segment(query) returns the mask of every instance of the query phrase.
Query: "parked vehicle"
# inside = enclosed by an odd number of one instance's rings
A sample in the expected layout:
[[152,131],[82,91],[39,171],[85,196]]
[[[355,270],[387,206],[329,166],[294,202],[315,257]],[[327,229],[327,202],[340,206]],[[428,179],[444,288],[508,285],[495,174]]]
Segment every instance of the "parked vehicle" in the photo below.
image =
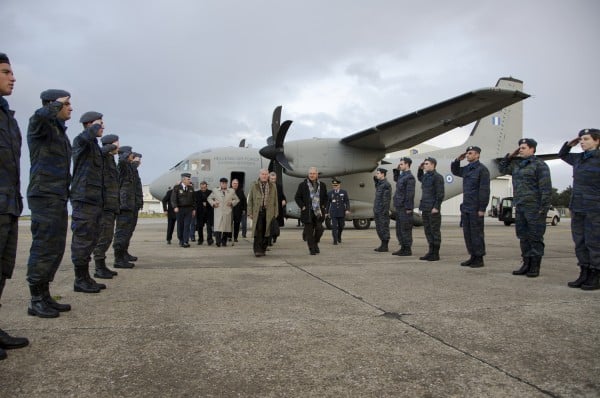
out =
[[[506,226],[509,226],[515,222],[515,208],[513,202],[513,197],[505,197],[498,201],[497,210],[498,221],[503,221]],[[551,206],[547,214],[546,219],[546,223],[556,226],[560,221],[560,215],[558,211],[552,206]]]

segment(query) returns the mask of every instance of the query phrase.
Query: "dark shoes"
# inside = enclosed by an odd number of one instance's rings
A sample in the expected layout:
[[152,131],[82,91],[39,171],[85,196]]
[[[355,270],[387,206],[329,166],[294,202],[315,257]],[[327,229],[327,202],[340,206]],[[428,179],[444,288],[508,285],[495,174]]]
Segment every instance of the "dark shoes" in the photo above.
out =
[[412,256],[412,251],[410,247],[406,247],[402,246],[400,249],[394,252],[392,252],[392,255],[403,256]]
[[469,265],[470,268],[479,268],[484,267],[484,263],[483,258],[482,256],[475,256]]
[[382,240],[380,245],[379,247],[374,249],[374,251],[379,252],[388,252],[388,240]]
[[255,256],[258,257],[266,256],[265,255],[265,253],[263,252],[255,252]]
[[511,272],[514,275],[523,275],[527,274],[529,270],[531,257],[523,257],[523,262],[520,268]]
[[589,269],[588,274],[586,281],[582,284],[581,289],[584,290],[596,290],[600,289],[600,271],[596,269]]
[[28,339],[23,337],[15,337],[11,336],[7,333],[0,329],[0,360],[6,359],[7,355],[5,350],[10,349],[14,349],[26,347],[29,343]]

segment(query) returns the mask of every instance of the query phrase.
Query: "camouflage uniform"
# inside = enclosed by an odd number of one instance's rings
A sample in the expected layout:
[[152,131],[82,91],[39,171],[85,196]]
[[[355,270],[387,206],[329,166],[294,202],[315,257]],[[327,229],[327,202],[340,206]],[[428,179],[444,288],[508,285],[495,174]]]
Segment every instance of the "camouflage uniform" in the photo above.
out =
[[[396,189],[393,198],[394,205],[396,212],[396,236],[402,248],[407,251],[412,247],[413,239],[412,235],[413,223],[413,217],[415,189],[415,179],[410,170],[399,172],[396,182]],[[412,213],[407,214],[408,210]]]
[[106,259],[106,253],[113,239],[114,233],[116,216],[119,212],[119,196],[118,173],[114,155],[109,152],[113,149],[111,144],[102,146],[103,164],[103,210],[100,225],[100,235],[96,246],[93,252],[95,261]]
[[391,187],[390,183],[385,179],[379,180],[375,183],[376,189],[373,210],[376,229],[377,234],[380,240],[385,242],[389,241],[390,237],[389,225],[390,223],[390,217]]
[[[597,149],[575,154],[569,153],[571,148],[566,142],[558,153],[561,159],[573,166],[573,182],[572,193],[569,207],[571,211],[571,223],[572,237],[575,244],[575,252],[578,260],[578,264],[582,269],[583,273],[587,274],[588,269],[600,272],[600,150]],[[578,286],[570,284],[568,286],[579,287],[587,282],[583,279]]]
[[27,138],[31,160],[30,179],[27,194],[29,207],[31,211],[31,221],[32,243],[28,264],[27,280],[31,286],[46,284],[52,281],[61,262],[64,254],[68,224],[67,201],[69,197],[71,150],[71,145],[66,133],[67,128],[63,122],[56,117],[64,104],[54,101],[37,110],[30,119]]
[[128,159],[129,152],[119,154],[118,170],[119,192],[119,202],[120,210],[117,216],[113,246],[115,253],[115,266],[120,267],[121,262],[124,258],[126,252],[128,248],[135,219],[134,213],[138,212],[135,197],[135,178],[133,174],[133,170]]
[[[133,256],[128,254],[128,250],[131,239],[137,225],[139,212],[143,207],[143,189],[141,179],[139,175],[138,167],[140,166],[139,162],[132,162],[130,166],[132,170],[132,174],[134,179],[134,186],[135,208],[133,212],[133,224],[130,230],[130,234],[128,238],[126,250],[126,256],[130,257],[129,260],[134,260]],[[140,157],[142,156],[138,154],[134,154]]]
[[0,96],[0,159],[2,159],[0,170],[0,298],[2,294],[6,279],[11,279],[15,265],[18,234],[18,220],[23,208],[22,198],[20,192],[20,161],[22,137],[17,122],[14,118],[14,112],[9,109],[8,102]]
[[94,124],[87,128],[73,140],[73,178],[71,186],[72,219],[71,226],[72,233],[71,254],[76,274],[83,269],[87,275],[91,255],[98,240],[103,206],[102,167],[103,160],[100,147],[97,141],[97,135],[102,126]]
[[465,243],[468,252],[472,258],[485,256],[484,223],[484,215],[479,216],[479,212],[485,212],[489,201],[490,193],[490,178],[489,171],[486,166],[477,161],[472,162],[463,167],[460,167],[460,160],[454,160],[451,164],[451,170],[453,174],[463,179],[463,202],[461,205],[461,218]]
[[[423,222],[425,235],[429,246],[429,254],[439,255],[439,251],[441,246],[441,205],[445,195],[444,180],[441,174],[434,170],[426,173],[420,168],[418,172],[417,179],[421,182],[422,194],[419,206],[422,213]],[[431,210],[435,208],[439,211],[436,213],[432,213]]]
[[520,241],[521,253],[523,258],[541,258],[544,254],[544,245],[543,238],[546,228],[546,215],[550,207],[552,187],[550,172],[546,163],[533,155],[527,158],[511,159],[507,154],[499,163],[500,173],[512,175],[513,195],[516,212],[515,222],[516,226],[516,234]]

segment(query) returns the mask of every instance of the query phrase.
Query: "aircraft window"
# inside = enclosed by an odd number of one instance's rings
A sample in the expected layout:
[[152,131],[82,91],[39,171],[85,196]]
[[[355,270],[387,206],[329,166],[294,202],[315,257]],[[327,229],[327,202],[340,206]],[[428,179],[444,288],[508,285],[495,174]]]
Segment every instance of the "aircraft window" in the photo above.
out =
[[187,171],[189,170],[189,160],[188,162],[187,160],[183,162],[182,166],[182,170]]
[[203,159],[199,162],[199,166],[200,170],[205,171],[210,171],[211,169],[211,160],[209,159]]

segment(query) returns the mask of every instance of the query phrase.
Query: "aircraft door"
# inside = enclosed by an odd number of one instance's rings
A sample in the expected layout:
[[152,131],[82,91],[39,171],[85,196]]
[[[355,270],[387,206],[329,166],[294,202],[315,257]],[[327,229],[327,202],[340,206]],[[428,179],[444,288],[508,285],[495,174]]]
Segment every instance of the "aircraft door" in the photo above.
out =
[[245,173],[243,172],[236,171],[232,171],[230,177],[230,182],[234,180],[235,179],[237,179],[239,183],[239,187],[242,189],[244,189],[246,184],[245,183]]

